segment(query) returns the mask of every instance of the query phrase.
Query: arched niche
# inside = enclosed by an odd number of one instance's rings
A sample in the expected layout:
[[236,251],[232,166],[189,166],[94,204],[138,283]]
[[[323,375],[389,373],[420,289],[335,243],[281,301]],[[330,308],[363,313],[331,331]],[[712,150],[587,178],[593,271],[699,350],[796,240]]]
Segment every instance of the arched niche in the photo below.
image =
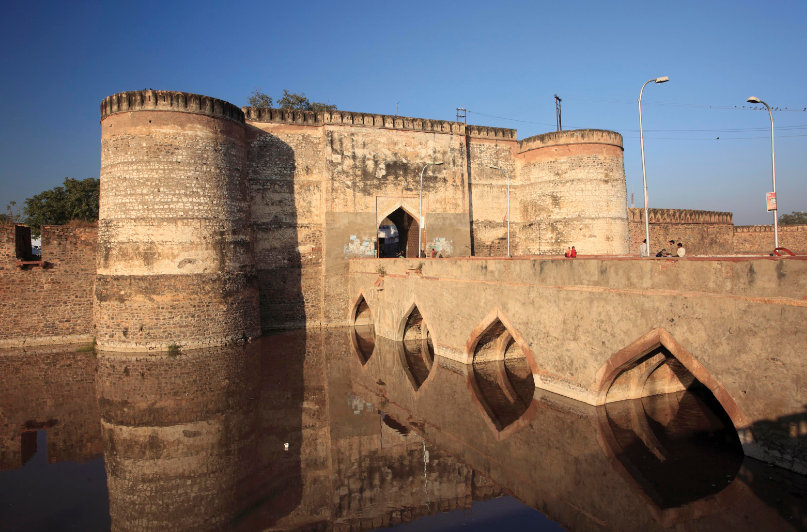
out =
[[354,302],[350,311],[350,321],[351,325],[349,333],[352,348],[362,365],[365,365],[375,351],[375,331],[373,314],[362,292]]

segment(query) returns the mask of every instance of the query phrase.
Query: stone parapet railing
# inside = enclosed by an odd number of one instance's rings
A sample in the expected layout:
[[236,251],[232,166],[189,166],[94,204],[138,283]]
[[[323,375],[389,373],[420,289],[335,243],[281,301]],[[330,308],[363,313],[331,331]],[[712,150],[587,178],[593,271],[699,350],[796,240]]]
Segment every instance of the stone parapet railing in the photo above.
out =
[[[733,213],[729,212],[676,209],[648,209],[648,214],[649,222],[655,224],[720,224],[733,225]],[[644,208],[629,208],[629,222],[637,223],[644,221]]]
[[277,123],[318,126],[327,125],[342,125],[419,131],[460,135],[466,135],[478,138],[488,138],[512,140],[516,140],[516,130],[481,126],[468,125],[458,122],[399,116],[343,111],[308,111],[266,108],[243,107],[242,110],[248,122]]
[[519,153],[541,148],[564,145],[577,144],[603,144],[616,146],[620,148],[623,148],[622,136],[618,133],[612,131],[592,129],[583,129],[581,130],[575,130],[552,132],[534,136],[519,141]]
[[101,120],[112,114],[136,111],[165,111],[184,112],[226,118],[244,124],[244,113],[237,107],[225,101],[207,96],[176,91],[156,90],[146,89],[148,90],[130,91],[122,92],[109,96],[102,101],[100,106]]

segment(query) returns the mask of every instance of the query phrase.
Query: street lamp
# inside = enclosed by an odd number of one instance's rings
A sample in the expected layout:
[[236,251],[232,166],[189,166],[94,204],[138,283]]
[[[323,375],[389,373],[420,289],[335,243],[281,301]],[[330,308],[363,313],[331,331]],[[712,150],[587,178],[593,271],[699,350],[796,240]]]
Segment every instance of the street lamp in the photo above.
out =
[[643,138],[642,119],[642,110],[641,106],[643,90],[648,83],[653,82],[659,84],[669,81],[669,76],[663,76],[648,80],[642,85],[638,101],[640,129],[640,141],[643,177],[644,201],[644,214],[646,241],[648,254],[650,250],[649,221],[648,216],[648,198],[645,163]]
[[427,166],[436,166],[443,165],[443,162],[436,162],[432,163],[427,163],[423,168],[420,175],[419,203],[419,212],[418,235],[418,257],[420,257],[422,252],[421,241],[423,226],[422,202],[423,175]]
[[[773,191],[774,199],[776,199],[775,159],[774,142],[774,122],[770,106],[765,102],[754,96],[747,98],[747,102],[759,104],[763,104],[767,109],[769,113],[771,125],[771,151],[772,169]],[[779,248],[778,237],[778,221],[777,217],[778,207],[778,201],[773,210],[775,248]]]
[[508,172],[503,168],[494,165],[490,165],[489,168],[494,169],[501,170],[505,175],[507,179],[507,256],[510,257],[510,178]]

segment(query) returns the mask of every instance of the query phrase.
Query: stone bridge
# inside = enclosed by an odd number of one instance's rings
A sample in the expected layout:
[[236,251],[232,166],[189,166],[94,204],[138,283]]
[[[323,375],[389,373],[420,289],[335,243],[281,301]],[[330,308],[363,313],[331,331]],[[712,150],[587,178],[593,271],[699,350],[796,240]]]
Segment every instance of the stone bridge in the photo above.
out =
[[[493,413],[499,404],[517,404],[519,395],[541,389],[592,405],[679,391],[698,382],[707,387],[734,423],[746,454],[803,473],[807,472],[807,327],[807,262],[806,258],[655,259],[588,257],[575,259],[417,259],[405,260],[357,259],[350,261],[349,288],[354,303],[346,312],[356,331],[354,348],[362,352],[368,324],[373,335],[402,342],[401,359],[417,390],[428,378],[434,357],[473,369],[472,392],[481,397],[484,408]],[[503,434],[517,429],[518,412],[506,419],[491,416],[493,428]]]

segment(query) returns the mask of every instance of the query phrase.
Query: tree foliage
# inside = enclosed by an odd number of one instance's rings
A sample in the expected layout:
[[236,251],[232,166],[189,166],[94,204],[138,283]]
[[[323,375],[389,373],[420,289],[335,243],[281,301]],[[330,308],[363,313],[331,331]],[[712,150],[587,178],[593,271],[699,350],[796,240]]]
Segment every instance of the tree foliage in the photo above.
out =
[[32,236],[39,236],[42,225],[59,225],[67,223],[73,220],[94,221],[98,219],[99,209],[99,190],[100,180],[93,178],[79,180],[71,178],[65,178],[63,185],[42,192],[30,198],[26,199],[24,209],[26,217],[26,222],[32,229]]
[[795,211],[789,214],[780,215],[777,222],[781,225],[807,225],[807,212],[803,211]]
[[0,213],[0,225],[17,223],[21,223],[23,221],[23,217],[18,207],[15,211],[16,201],[12,201],[6,205],[6,213]]
[[[327,104],[319,102],[312,102],[306,97],[304,93],[292,93],[285,89],[282,97],[277,100],[278,108],[292,110],[303,110],[316,112],[337,110],[337,106],[332,104]],[[269,96],[258,89],[254,91],[248,100],[249,106],[259,108],[271,108],[274,100]]]
[[273,99],[266,94],[260,91],[260,89],[256,89],[248,99],[248,103],[250,107],[259,108],[271,108],[273,103]]

